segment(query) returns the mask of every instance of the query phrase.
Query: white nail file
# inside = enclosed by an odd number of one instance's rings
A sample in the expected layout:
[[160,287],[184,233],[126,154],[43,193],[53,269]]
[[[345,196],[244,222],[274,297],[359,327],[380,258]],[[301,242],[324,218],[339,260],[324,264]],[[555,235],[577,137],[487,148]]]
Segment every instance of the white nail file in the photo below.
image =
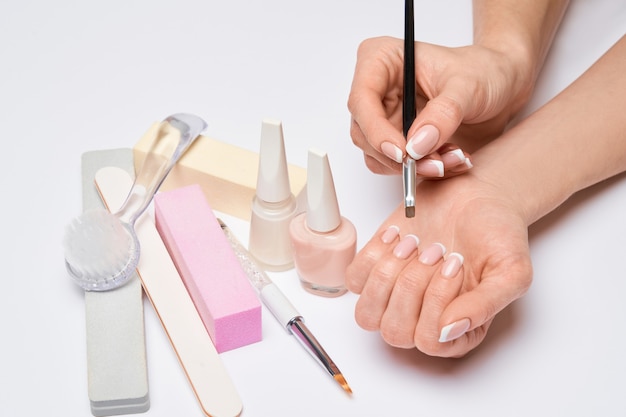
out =
[[[131,279],[128,285],[106,292],[85,292],[86,335],[88,378],[88,393],[92,414],[97,417],[146,412],[150,407],[148,384],[144,326],[144,315],[141,282],[137,279]],[[125,171],[129,175],[134,173],[133,154],[130,148],[86,152],[82,156],[82,176],[83,210],[104,207],[94,183],[96,172],[103,167],[116,166]]]
[[[149,213],[145,212],[134,225],[142,248],[137,270],[145,291],[158,315],[199,402],[205,414],[214,417],[232,417],[240,415],[242,408],[242,402],[229,376],[173,263]],[[108,167],[100,170],[96,175],[97,187],[106,204],[110,208],[119,206],[133,183],[127,173],[117,167]]]

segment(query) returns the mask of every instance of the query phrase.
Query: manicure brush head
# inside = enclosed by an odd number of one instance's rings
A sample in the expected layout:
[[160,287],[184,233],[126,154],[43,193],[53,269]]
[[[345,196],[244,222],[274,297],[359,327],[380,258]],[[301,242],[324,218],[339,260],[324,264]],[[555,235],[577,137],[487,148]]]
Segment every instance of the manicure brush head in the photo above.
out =
[[104,291],[116,288],[126,283],[132,276],[139,262],[140,246],[134,227],[135,222],[148,206],[172,167],[207,126],[206,122],[197,116],[185,113],[178,113],[165,118],[153,133],[153,143],[133,184],[127,198],[117,212],[113,214],[104,209],[89,211],[73,220],[67,227],[63,241],[66,267],[70,275],[79,286],[88,291]]
[[65,261],[68,272],[75,282],[84,289],[90,291],[102,291],[112,289],[123,285],[131,278],[139,260],[140,246],[132,225],[125,223],[118,217],[104,209],[95,209],[86,212],[72,221],[66,228],[63,244],[65,252]]

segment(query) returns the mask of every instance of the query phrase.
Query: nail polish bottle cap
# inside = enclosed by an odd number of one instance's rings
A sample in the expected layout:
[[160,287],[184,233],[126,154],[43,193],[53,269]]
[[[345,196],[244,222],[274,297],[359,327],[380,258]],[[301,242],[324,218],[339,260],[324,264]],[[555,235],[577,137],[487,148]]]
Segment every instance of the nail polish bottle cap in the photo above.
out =
[[279,120],[264,119],[262,123],[260,151],[259,154],[259,165],[256,190],[256,196],[265,202],[276,203],[286,200],[291,194],[285,151],[282,124]]
[[327,153],[314,149],[309,149],[307,167],[307,191],[308,207],[306,215],[306,222],[308,227],[313,230],[322,233],[329,232],[336,229],[341,223],[341,217],[332,174]]

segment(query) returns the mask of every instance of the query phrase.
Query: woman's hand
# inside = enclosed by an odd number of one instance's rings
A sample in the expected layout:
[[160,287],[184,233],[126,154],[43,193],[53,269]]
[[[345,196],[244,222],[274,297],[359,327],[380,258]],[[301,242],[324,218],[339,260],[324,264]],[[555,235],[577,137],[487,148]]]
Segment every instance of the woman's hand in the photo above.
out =
[[458,48],[451,48],[416,42],[416,70],[418,115],[409,132],[408,145],[402,133],[403,41],[395,38],[383,37],[365,40],[358,49],[356,67],[348,103],[348,107],[352,116],[351,135],[353,142],[363,151],[368,168],[375,173],[396,174],[400,172],[402,159],[408,154],[419,162],[416,167],[418,174],[431,179],[465,171],[471,167],[468,154],[459,150],[473,152],[485,143],[499,135],[513,116],[527,100],[532,89],[532,77],[524,72],[527,68],[505,53],[477,45]]
[[347,272],[347,289],[360,294],[355,313],[357,323],[366,330],[379,330],[384,340],[392,346],[407,348],[417,347],[421,351],[432,356],[461,357],[482,342],[495,315],[526,292],[532,280],[532,271],[527,238],[527,226],[518,210],[499,194],[498,188],[479,180],[469,173],[443,182],[423,182],[418,186],[416,216],[410,220],[405,217],[403,207],[399,207],[383,224],[376,234],[357,255]]

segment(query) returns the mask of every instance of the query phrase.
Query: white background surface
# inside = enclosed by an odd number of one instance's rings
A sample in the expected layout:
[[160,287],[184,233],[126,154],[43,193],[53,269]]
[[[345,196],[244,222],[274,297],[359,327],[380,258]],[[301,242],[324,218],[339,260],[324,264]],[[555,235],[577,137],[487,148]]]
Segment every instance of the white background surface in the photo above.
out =
[[[81,211],[80,156],[85,151],[133,146],[150,124],[176,112],[194,112],[209,121],[208,136],[256,151],[263,116],[283,120],[289,162],[305,166],[307,148],[313,145],[329,152],[343,214],[357,225],[360,248],[400,200],[400,178],[378,177],[366,171],[360,151],[351,144],[346,104],[358,43],[364,38],[381,35],[402,36],[403,2],[381,1],[175,1],[26,1],[3,1],[0,6],[0,117],[2,128],[2,288],[0,292],[0,416],[90,416],[87,392],[83,293],[66,276],[60,242],[65,224]],[[387,347],[376,333],[363,332],[353,321],[354,294],[337,299],[318,298],[301,290],[294,271],[271,275],[305,317],[312,330],[340,367],[355,393],[349,398],[264,310],[262,342],[221,354],[243,400],[245,417],[271,416],[502,415],[623,416],[626,367],[624,325],[626,318],[624,256],[626,245],[626,178],[622,176],[582,192],[531,229],[531,246],[536,279],[528,295],[500,315],[482,346],[463,360],[445,360]],[[626,3],[618,0],[573,1],[555,43],[527,113],[560,91],[626,31]],[[148,416],[198,416],[203,415],[151,305],[145,303],[151,409]],[[416,2],[416,39],[453,46],[471,43],[471,6],[468,1]],[[244,242],[247,237],[247,223],[235,222],[230,226]]]

